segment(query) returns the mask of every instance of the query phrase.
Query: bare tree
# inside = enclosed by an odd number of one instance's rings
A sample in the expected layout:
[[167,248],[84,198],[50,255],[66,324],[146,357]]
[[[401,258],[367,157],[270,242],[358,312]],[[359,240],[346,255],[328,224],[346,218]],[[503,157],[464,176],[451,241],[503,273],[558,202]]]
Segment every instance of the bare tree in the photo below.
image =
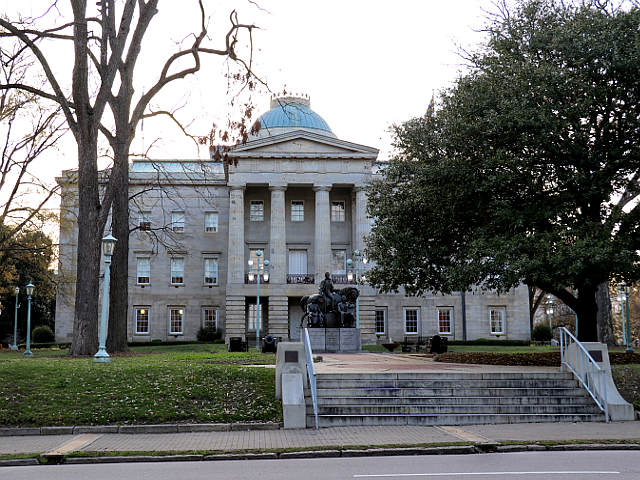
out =
[[[168,84],[197,72],[201,66],[201,54],[207,54],[228,58],[241,64],[250,72],[250,66],[238,58],[236,51],[239,32],[246,31],[250,34],[254,26],[239,23],[234,11],[230,17],[231,24],[225,36],[222,48],[211,48],[206,45],[208,39],[207,20],[203,0],[198,1],[201,19],[199,32],[193,34],[190,45],[173,53],[162,66],[158,81],[134,104],[133,78],[143,39],[153,18],[158,12],[158,0],[126,0],[122,2],[103,0],[99,2],[97,15],[92,15],[85,0],[70,0],[73,21],[48,28],[36,28],[33,21],[0,19],[0,36],[16,38],[35,56],[48,81],[44,87],[23,83],[0,85],[0,89],[19,89],[31,92],[58,103],[75,138],[78,150],[78,172],[77,179],[79,200],[77,269],[73,341],[69,354],[94,354],[98,347],[97,331],[100,255],[100,242],[112,203],[116,199],[116,206],[113,211],[113,233],[119,241],[114,257],[114,277],[120,276],[124,291],[115,288],[112,315],[115,330],[126,332],[126,281],[122,281],[128,254],[128,206],[121,203],[127,201],[127,171],[129,147],[135,135],[135,129],[151,100]],[[74,60],[69,99],[40,45],[45,41],[73,42]],[[114,167],[102,196],[99,188],[98,145],[100,132],[108,139],[114,154]],[[121,349],[123,336],[111,336],[111,348]],[[109,109],[115,128],[106,126],[105,113]],[[59,8],[56,2],[51,10]]]

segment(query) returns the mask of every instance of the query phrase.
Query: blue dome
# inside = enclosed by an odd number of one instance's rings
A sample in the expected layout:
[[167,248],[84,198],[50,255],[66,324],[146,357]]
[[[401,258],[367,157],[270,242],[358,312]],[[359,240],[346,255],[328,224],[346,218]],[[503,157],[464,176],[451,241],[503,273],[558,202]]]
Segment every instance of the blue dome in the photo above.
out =
[[335,136],[326,121],[319,115],[310,109],[310,103],[308,98],[287,96],[275,98],[271,100],[271,109],[259,117],[261,128],[258,134],[260,137],[282,133],[286,131],[301,130],[311,130],[322,135]]

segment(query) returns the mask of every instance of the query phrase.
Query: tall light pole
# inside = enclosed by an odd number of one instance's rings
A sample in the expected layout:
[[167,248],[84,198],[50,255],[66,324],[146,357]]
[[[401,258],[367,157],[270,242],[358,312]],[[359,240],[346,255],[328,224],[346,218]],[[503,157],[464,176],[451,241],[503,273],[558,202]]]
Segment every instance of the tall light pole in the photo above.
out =
[[[260,279],[262,252],[261,250],[257,250],[256,253],[257,258],[256,273],[254,275],[253,268],[254,263],[253,259],[248,260],[249,272],[248,276],[249,282],[253,282],[254,276],[257,277],[257,289],[256,312],[256,350],[260,350],[260,288],[261,279]],[[264,269],[263,278],[266,283],[269,279],[268,267],[270,264],[269,260],[265,259],[262,263]]]
[[630,286],[625,283],[622,287],[622,291],[624,292],[625,306],[626,332],[626,348],[625,353],[635,353],[631,346],[631,336],[629,308],[629,302]]
[[[359,284],[365,280],[364,274],[366,271],[366,266],[367,260],[359,250],[353,251],[353,256],[355,259],[355,269],[353,266],[353,260],[348,258],[347,263],[348,269],[347,280],[350,282],[355,280],[356,287],[360,292]],[[356,302],[356,328],[360,328],[359,293]],[[359,265],[361,261],[363,265]]]
[[553,300],[551,299],[551,295],[547,295],[547,299],[546,306],[547,304],[546,311],[546,312],[548,316],[550,330],[553,338],[553,331],[551,315],[553,314]]
[[18,304],[18,295],[20,291],[19,287],[16,286],[15,289],[15,307],[14,328],[13,344],[11,347],[12,350],[18,350],[17,341],[17,330]]
[[31,320],[30,316],[31,308],[31,297],[35,288],[31,281],[26,287],[26,292],[28,296],[28,302],[27,325],[27,329],[26,350],[22,357],[34,357],[30,349],[31,327],[30,329]]
[[108,235],[102,239],[103,252],[105,256],[104,284],[103,289],[102,310],[100,326],[99,341],[99,350],[94,356],[94,362],[106,363],[110,362],[110,358],[106,350],[106,341],[107,317],[109,298],[109,281],[111,257],[113,253],[117,239],[110,235]]

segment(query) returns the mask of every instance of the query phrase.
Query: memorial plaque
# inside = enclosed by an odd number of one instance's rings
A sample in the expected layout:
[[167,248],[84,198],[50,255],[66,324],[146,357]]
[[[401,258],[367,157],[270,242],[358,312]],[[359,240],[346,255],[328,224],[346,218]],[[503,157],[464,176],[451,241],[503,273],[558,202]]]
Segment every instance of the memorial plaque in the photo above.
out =
[[284,359],[285,363],[298,363],[298,351],[292,351],[285,351],[284,354]]
[[311,347],[312,351],[325,351],[325,328],[310,328],[308,329],[310,344],[311,342]]
[[340,350],[358,350],[358,338],[360,335],[360,329],[352,328],[340,328]]
[[603,360],[602,350],[590,350],[588,352],[595,362],[602,362]]
[[337,351],[341,349],[341,340],[340,342],[341,337],[340,332],[343,329],[335,328],[325,328],[326,335],[326,339],[325,350],[333,350]]

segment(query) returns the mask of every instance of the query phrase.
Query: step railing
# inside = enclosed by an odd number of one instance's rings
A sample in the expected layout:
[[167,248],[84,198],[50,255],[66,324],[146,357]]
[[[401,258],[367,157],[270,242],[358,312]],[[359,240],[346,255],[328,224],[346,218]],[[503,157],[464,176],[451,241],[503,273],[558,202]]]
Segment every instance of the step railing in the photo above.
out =
[[302,336],[305,347],[306,361],[307,371],[312,398],[313,408],[315,419],[315,428],[318,429],[318,407],[317,398],[316,375],[313,359],[313,355],[309,336],[307,328],[303,328],[304,332]]
[[564,327],[560,327],[560,334],[561,360],[561,368],[564,373],[565,367],[575,375],[594,400],[600,409],[604,412],[606,422],[609,422],[609,407],[607,399],[607,389],[606,372],[598,366],[596,362],[580,342]]

